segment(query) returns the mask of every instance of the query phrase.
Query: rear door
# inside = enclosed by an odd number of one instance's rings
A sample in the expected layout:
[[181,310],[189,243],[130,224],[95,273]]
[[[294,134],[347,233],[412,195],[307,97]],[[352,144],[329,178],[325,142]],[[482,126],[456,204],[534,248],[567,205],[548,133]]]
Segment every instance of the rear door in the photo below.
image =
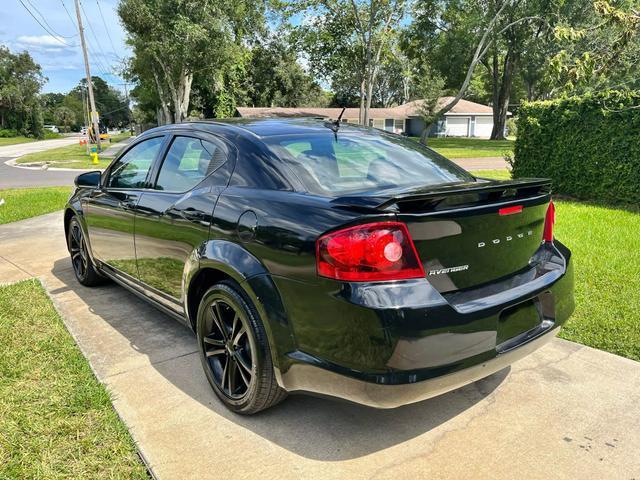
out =
[[94,258],[109,266],[125,273],[134,278],[138,276],[135,258],[134,235],[134,224],[135,208],[143,191],[148,185],[148,180],[152,165],[160,153],[165,137],[161,135],[143,140],[130,148],[112,164],[104,176],[101,188],[95,191],[86,199],[83,209],[86,217],[89,240]]
[[137,265],[140,280],[156,292],[156,299],[173,308],[178,308],[184,300],[182,282],[185,265],[196,248],[207,241],[213,212],[218,196],[228,183],[231,171],[229,160],[229,149],[225,144],[211,136],[200,136],[186,132],[172,136],[166,154],[152,174],[152,188],[142,194],[136,207],[135,241]]

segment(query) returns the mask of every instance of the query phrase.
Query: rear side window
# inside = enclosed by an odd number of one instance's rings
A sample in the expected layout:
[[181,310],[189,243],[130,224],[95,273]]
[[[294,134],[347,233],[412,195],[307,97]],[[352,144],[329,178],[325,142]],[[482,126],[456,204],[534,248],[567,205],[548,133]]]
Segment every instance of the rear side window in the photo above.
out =
[[337,137],[331,132],[324,134],[285,136],[276,136],[264,139],[270,148],[290,165],[310,192],[326,195],[339,195],[349,192],[391,188],[404,188],[451,183],[474,181],[474,177],[448,160],[411,140],[375,132],[369,133],[364,131],[358,134],[338,132]]
[[181,136],[177,136],[173,141],[162,164],[156,184],[154,189],[173,192],[186,192],[195,186],[225,163],[227,156],[219,145],[197,138]]

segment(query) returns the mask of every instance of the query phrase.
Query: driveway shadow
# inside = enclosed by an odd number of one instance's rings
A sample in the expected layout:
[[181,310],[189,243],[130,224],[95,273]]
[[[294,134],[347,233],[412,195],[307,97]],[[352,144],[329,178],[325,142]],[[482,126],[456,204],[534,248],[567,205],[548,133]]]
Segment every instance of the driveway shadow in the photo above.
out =
[[390,410],[383,410],[327,399],[301,395],[292,395],[280,405],[252,417],[241,416],[229,412],[219,401],[207,383],[196,350],[195,336],[190,330],[119,286],[111,283],[93,290],[77,284],[67,258],[55,262],[52,273],[66,286],[49,291],[54,296],[72,291],[111,327],[128,340],[131,349],[147,356],[154,369],[175,386],[194,400],[207,407],[214,413],[296,454],[310,459],[324,461],[341,461],[364,456],[399,444],[428,432],[469,409],[490,395],[504,380],[509,372],[509,368],[455,391],[418,403]]

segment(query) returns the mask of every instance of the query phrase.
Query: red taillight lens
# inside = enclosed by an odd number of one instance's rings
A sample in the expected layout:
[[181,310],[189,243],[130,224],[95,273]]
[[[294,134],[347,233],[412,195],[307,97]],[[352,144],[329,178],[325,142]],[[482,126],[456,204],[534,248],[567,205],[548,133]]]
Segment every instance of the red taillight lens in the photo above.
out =
[[543,242],[553,242],[553,231],[555,220],[555,207],[553,201],[550,201],[546,214],[544,227],[543,234]]
[[405,224],[396,222],[381,222],[356,226],[330,233],[319,238],[316,246],[318,275],[326,277],[346,281],[375,281],[396,280],[425,277],[423,268]]

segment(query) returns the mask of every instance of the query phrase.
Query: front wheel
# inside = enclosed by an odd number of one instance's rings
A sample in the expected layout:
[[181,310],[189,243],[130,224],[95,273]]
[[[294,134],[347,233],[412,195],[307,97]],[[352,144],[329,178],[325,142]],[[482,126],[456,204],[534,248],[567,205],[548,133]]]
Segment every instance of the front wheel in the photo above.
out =
[[276,382],[266,333],[255,307],[242,294],[239,285],[231,281],[223,281],[210,288],[203,296],[198,311],[196,330],[201,360],[208,380],[215,393],[230,410],[242,414],[253,414],[277,404],[286,397],[286,393]]
[[68,248],[71,256],[71,260],[75,275],[77,279],[82,285],[92,287],[102,283],[103,279],[94,268],[89,256],[83,231],[77,217],[74,216],[70,221],[68,230],[67,241]]

